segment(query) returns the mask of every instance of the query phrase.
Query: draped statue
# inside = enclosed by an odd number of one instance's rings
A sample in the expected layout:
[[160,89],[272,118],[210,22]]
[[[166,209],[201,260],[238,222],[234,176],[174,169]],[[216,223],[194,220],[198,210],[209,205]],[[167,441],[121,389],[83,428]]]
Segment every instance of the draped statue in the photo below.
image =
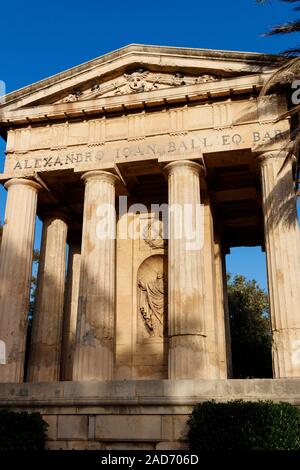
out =
[[141,291],[140,306],[140,312],[143,318],[145,324],[151,336],[157,336],[162,337],[166,335],[165,326],[167,324],[166,320],[167,308],[167,288],[163,273],[158,271],[155,281],[144,282],[139,278],[138,285]]

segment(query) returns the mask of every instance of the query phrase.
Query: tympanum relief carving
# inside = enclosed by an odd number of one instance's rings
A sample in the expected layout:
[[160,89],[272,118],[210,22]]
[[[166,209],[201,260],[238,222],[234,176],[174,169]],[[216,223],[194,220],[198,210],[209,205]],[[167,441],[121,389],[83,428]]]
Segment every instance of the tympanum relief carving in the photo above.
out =
[[186,76],[180,73],[154,73],[144,69],[139,68],[127,73],[125,73],[121,76],[103,83],[100,82],[85,90],[74,89],[68,95],[59,101],[58,103],[64,103],[80,101],[103,97],[122,95],[151,91],[165,88],[206,83],[219,80],[222,78],[212,74],[203,74],[199,76]]

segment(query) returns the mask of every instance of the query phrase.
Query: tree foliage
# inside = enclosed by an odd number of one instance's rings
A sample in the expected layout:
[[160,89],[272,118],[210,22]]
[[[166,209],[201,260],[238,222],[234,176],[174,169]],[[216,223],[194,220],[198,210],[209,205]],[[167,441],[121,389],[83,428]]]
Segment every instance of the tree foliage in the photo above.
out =
[[246,402],[235,400],[227,403],[217,403],[213,401],[209,401],[196,405],[188,422],[189,428],[188,436],[189,450],[193,452],[209,451],[213,450],[220,451],[255,450],[300,450],[300,412],[297,407],[288,403],[274,403],[270,401]]
[[228,298],[230,322],[232,352],[233,372],[234,378],[263,378],[272,377],[271,342],[271,332],[269,314],[269,307],[268,296],[266,292],[262,290],[255,280],[246,280],[244,276],[238,275],[233,278],[229,274],[228,279]]
[[0,412],[0,451],[39,451],[44,450],[48,424],[44,421],[39,413],[15,412],[9,409],[2,409]]

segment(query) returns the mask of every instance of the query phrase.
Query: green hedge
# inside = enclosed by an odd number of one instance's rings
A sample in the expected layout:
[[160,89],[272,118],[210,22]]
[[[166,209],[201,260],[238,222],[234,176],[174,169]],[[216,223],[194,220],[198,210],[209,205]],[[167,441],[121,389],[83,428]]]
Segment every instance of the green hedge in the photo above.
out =
[[196,405],[188,422],[189,427],[188,438],[189,449],[193,451],[214,450],[293,450],[300,449],[300,412],[295,406],[285,403],[274,403],[270,401],[246,402],[237,400],[226,403],[217,403],[213,401],[209,401]]
[[9,410],[0,410],[0,450],[44,450],[45,446],[46,431],[48,426],[39,413],[16,412]]

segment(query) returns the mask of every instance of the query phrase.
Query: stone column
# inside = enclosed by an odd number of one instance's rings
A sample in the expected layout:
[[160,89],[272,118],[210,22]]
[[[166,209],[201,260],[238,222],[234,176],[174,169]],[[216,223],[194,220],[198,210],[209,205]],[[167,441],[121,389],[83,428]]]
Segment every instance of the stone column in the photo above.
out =
[[217,239],[217,235],[215,232],[214,221],[211,200],[208,194],[203,197],[204,211],[204,244],[203,248],[204,270],[203,274],[204,286],[205,320],[209,354],[209,378],[214,379],[227,378],[226,362],[225,329],[225,323],[223,289],[222,262],[220,255],[220,245]]
[[300,293],[299,284],[300,262],[300,244],[299,227],[297,218],[296,201],[293,185],[292,164],[291,159],[285,162],[286,152],[274,152],[263,153],[258,159],[260,165],[262,184],[262,198],[264,214],[265,240],[267,258],[268,278],[273,339],[272,343],[273,369],[275,378],[294,377],[300,377]]
[[218,343],[218,326],[216,322],[216,286],[215,267],[214,244],[214,231],[212,210],[209,196],[206,194],[202,201],[204,208],[204,234],[203,257],[203,262],[205,269],[203,270],[204,294],[204,299],[205,319],[207,340],[209,356],[209,378],[214,379],[220,378]]
[[33,318],[33,324],[29,359],[28,374],[27,381],[34,382],[45,382],[58,381],[60,378],[60,369],[63,313],[66,264],[66,250],[67,224],[65,218],[65,214],[58,213],[48,214],[43,223],[43,228],[41,249],[39,266],[36,302]]
[[75,242],[69,242],[68,266],[68,270],[66,286],[65,301],[64,313],[63,332],[62,353],[61,376],[61,380],[72,380],[73,370],[73,363],[75,347],[76,332],[78,305],[80,270],[80,261],[81,245]]
[[82,243],[81,258],[81,265],[76,343],[73,372],[73,380],[92,380],[96,379],[109,380],[113,379],[114,356],[115,308],[115,232],[116,228],[115,207],[115,187],[118,177],[108,172],[102,171],[90,171],[82,176],[85,183],[85,192]]
[[223,287],[224,312],[225,318],[225,341],[226,347],[227,369],[227,378],[233,378],[232,354],[231,342],[230,319],[229,314],[228,293],[227,280],[226,261],[225,254],[222,249],[221,254],[222,265]]
[[220,241],[215,233],[214,248],[214,255],[215,287],[215,304],[216,312],[215,316],[217,348],[218,354],[218,362],[219,378],[224,379],[228,378],[228,373],[230,357],[229,358],[230,344],[230,332],[228,311],[225,310],[224,288],[223,284],[224,280],[222,254]]
[[202,244],[191,247],[186,218],[181,215],[185,206],[184,214],[191,214],[194,228],[199,236],[199,231],[203,230],[203,220],[199,221],[196,228],[196,214],[200,206],[200,180],[199,175],[202,170],[202,166],[195,162],[182,160],[170,163],[165,168],[168,175],[169,197],[169,312],[169,379],[209,378],[208,363],[208,348],[206,334],[203,284],[203,274],[204,270]]
[[32,264],[37,198],[38,189],[41,189],[40,185],[33,181],[21,178],[15,178],[8,181],[5,186],[8,191],[1,249],[0,266],[0,382],[22,382],[24,373],[24,363],[28,313],[32,270]]

